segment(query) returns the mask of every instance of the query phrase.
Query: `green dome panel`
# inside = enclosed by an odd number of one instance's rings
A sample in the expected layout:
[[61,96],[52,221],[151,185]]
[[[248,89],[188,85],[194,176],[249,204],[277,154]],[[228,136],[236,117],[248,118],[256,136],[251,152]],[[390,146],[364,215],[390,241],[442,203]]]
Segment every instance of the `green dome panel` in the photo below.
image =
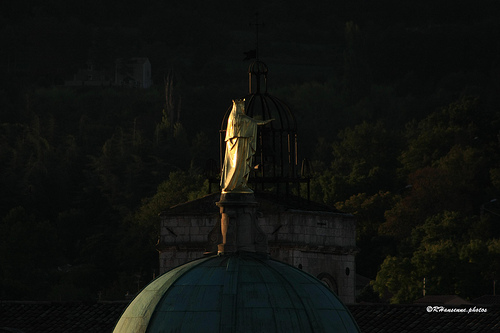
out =
[[114,332],[150,332],[154,333],[167,332],[301,332],[359,332],[357,325],[347,309],[332,291],[316,278],[292,266],[270,259],[263,255],[242,253],[229,255],[214,256],[193,261],[164,274],[147,286],[126,309]]

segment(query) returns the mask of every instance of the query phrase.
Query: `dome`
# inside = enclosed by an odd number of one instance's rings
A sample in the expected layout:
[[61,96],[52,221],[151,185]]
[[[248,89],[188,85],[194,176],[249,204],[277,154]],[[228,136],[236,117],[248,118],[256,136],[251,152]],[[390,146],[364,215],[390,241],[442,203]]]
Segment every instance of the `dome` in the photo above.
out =
[[114,332],[285,332],[360,332],[350,313],[333,292],[316,278],[294,267],[268,258],[267,255],[255,253],[236,253],[234,254],[204,257],[178,267],[160,276],[143,289],[126,309],[116,326]]

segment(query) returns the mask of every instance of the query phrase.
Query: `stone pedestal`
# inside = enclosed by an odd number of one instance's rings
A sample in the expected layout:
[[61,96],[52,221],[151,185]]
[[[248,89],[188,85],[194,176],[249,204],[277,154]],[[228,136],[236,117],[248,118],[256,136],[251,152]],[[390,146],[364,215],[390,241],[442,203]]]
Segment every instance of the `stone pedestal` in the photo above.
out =
[[253,193],[237,193],[229,192],[221,194],[220,201],[215,204],[220,208],[221,220],[221,225],[222,243],[218,244],[218,254],[244,251],[245,252],[251,252],[268,253],[267,238],[265,234],[257,224],[257,214],[256,209],[257,203]]

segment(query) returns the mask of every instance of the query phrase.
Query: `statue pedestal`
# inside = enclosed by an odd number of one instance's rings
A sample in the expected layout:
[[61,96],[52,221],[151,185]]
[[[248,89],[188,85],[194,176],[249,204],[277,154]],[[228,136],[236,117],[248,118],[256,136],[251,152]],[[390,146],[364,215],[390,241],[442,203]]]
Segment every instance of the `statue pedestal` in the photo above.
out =
[[257,223],[257,215],[256,208],[257,204],[253,193],[240,193],[229,192],[221,194],[220,201],[215,204],[220,207],[222,243],[218,245],[218,254],[244,251],[245,252],[253,252],[268,253],[267,242],[267,238],[265,234],[260,228]]

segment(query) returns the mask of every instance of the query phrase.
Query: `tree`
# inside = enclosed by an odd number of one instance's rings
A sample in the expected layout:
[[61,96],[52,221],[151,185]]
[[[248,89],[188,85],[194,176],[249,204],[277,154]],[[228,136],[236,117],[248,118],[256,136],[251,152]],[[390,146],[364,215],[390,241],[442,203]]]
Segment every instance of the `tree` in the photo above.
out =
[[151,197],[143,199],[142,204],[136,211],[123,219],[124,227],[120,234],[116,249],[119,250],[116,254],[116,260],[120,263],[119,269],[128,275],[149,272],[152,268],[157,270],[158,262],[157,252],[155,248],[159,235],[159,214],[174,205],[198,198],[206,194],[208,187],[208,183],[201,175],[186,171],[174,171],[170,173],[169,178],[158,186],[156,194]]
[[[474,229],[479,220],[477,216],[470,217],[460,212],[444,211],[426,219],[425,223],[414,228],[411,234],[411,238],[406,245],[408,251],[400,252],[397,258],[388,256],[380,268],[375,282],[374,287],[381,297],[389,297],[392,303],[411,302],[420,296],[423,286],[422,282],[425,278],[425,290],[427,294],[437,295],[450,294],[459,295],[465,298],[475,298],[489,291],[489,283],[496,270],[491,264],[498,262],[496,240],[479,239],[475,237]],[[412,287],[404,286],[408,283],[413,283]]]
[[413,275],[414,268],[409,258],[393,256],[388,255],[380,267],[380,270],[377,275],[376,280],[372,282],[373,290],[378,293],[381,299],[389,299],[391,303],[406,303],[415,300],[417,295],[421,292],[421,282]]
[[14,299],[18,300],[25,299],[43,299],[55,270],[61,262],[61,254],[58,248],[57,232],[52,224],[45,220],[38,220],[36,216],[20,206],[12,209],[0,222],[0,293],[3,299]]
[[414,228],[424,222],[427,218],[440,212],[444,209],[461,209],[463,202],[455,190],[454,185],[450,178],[449,174],[438,168],[429,167],[418,170],[409,176],[410,190],[408,194],[401,196],[394,206],[385,213],[386,221],[381,225],[380,230],[382,234],[391,235],[400,239],[404,239],[409,236]]
[[349,195],[365,192],[370,195],[376,193],[380,190],[389,190],[394,188],[398,183],[396,175],[397,160],[400,150],[400,143],[397,139],[396,133],[391,132],[387,130],[382,122],[372,123],[364,122],[351,128],[346,128],[338,134],[339,141],[333,143],[332,148],[334,159],[331,166],[336,175],[349,185],[349,189],[347,193],[342,193]]
[[136,212],[134,220],[139,224],[150,228],[156,230],[158,219],[158,214],[177,204],[196,199],[206,194],[208,189],[206,180],[201,175],[187,171],[174,171],[170,173],[169,178],[158,186],[156,194],[149,198],[144,199],[141,206]]
[[396,243],[392,237],[380,235],[378,231],[380,226],[384,221],[384,212],[392,207],[396,198],[391,192],[380,192],[370,196],[365,193],[354,195],[347,200],[336,204],[336,208],[344,212],[353,214],[356,218],[356,243],[360,250],[356,257],[357,272],[371,278],[375,278],[380,265],[388,254],[396,254]]
[[472,231],[478,222],[478,217],[468,217],[461,213],[445,211],[426,220],[425,224],[415,229],[412,236],[413,244],[418,245],[417,250],[413,253],[412,262],[420,277],[426,277],[426,284],[430,294],[455,294],[470,298],[477,297],[487,292],[488,284],[485,277],[491,268],[489,264],[494,257],[486,250],[488,242],[487,240],[474,238]]
[[491,163],[488,159],[493,159],[492,155],[485,152],[489,148],[483,149],[466,146],[456,145],[451,147],[447,154],[434,162],[432,167],[424,167],[415,171],[408,176],[409,190],[391,209],[386,212],[386,222],[380,227],[383,233],[402,238],[409,236],[413,228],[423,223],[427,218],[445,210],[461,212],[465,214],[476,214],[480,205],[487,200],[488,193],[487,189],[492,187],[488,175],[488,170]]
[[400,158],[402,165],[404,171],[410,173],[422,168],[432,166],[438,160],[448,154],[451,148],[455,146],[465,147],[468,146],[473,147],[478,146],[479,143],[492,142],[496,133],[492,133],[490,126],[486,120],[487,116],[485,111],[482,107],[479,98],[475,97],[463,97],[440,110],[434,112],[419,122],[414,121],[408,124],[405,133],[408,140],[408,148],[402,152]]

